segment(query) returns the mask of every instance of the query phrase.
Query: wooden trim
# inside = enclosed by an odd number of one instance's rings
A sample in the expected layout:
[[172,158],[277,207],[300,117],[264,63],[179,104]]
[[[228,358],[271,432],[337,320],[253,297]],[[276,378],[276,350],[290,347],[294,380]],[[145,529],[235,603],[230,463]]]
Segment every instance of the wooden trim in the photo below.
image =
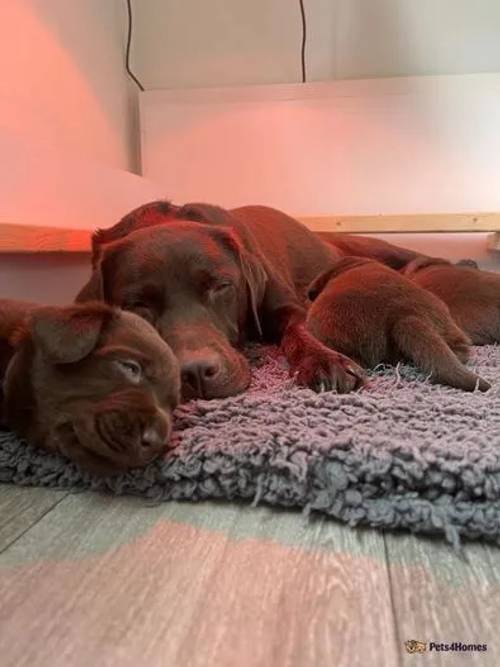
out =
[[301,216],[297,218],[313,231],[330,231],[350,233],[440,233],[465,232],[493,232],[500,231],[500,213],[480,213],[446,214],[420,214],[349,216]]
[[91,246],[91,231],[82,229],[73,229],[4,223],[0,223],[0,253],[35,253],[58,252],[90,252]]
[[[470,213],[468,214],[437,214],[350,216],[301,216],[297,217],[312,231],[332,231],[348,233],[440,233],[469,232],[500,232],[500,213]],[[73,229],[4,223],[0,223],[0,253],[91,252],[91,230]]]

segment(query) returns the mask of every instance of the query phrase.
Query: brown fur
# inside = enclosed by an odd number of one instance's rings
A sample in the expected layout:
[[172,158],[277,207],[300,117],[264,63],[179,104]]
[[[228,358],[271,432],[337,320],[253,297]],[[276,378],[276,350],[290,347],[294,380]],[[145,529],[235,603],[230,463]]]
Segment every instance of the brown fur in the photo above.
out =
[[[348,358],[325,347],[305,330],[305,290],[318,269],[325,268],[338,256],[335,250],[295,220],[276,210],[258,206],[243,207],[230,211],[206,204],[188,204],[164,215],[160,224],[143,225],[148,205],[130,213],[126,225],[122,221],[106,232],[105,242],[102,231],[94,240],[94,258],[96,267],[90,280],[78,295],[77,300],[100,299],[133,311],[150,320],[173,349],[181,364],[184,396],[220,397],[234,394],[247,388],[250,378],[248,364],[237,348],[244,339],[263,335],[265,339],[279,342],[299,383],[317,388],[321,385],[343,392],[358,387],[363,377],[362,370]],[[156,211],[158,206],[156,202],[150,205]],[[136,224],[130,224],[136,215]]]
[[470,340],[454,323],[445,305],[433,295],[421,289],[392,269],[370,259],[354,257],[345,257],[311,283],[309,293],[313,303],[308,313],[307,324],[309,330],[325,344],[333,347],[367,367],[372,367],[382,362],[393,363],[401,359],[410,359],[418,368],[431,375],[431,380],[469,391],[477,387],[484,392],[490,385],[461,365],[467,357]]
[[61,453],[92,472],[107,474],[145,465],[165,450],[171,430],[171,414],[178,401],[180,384],[178,365],[172,352],[151,326],[140,317],[114,309],[102,303],[94,303],[65,307],[44,307],[0,299],[0,337],[5,349],[2,408],[4,423],[35,445]]
[[404,269],[404,274],[415,284],[431,292],[442,300],[448,307],[452,316],[457,323],[468,335],[476,346],[500,342],[500,274],[483,271],[467,265],[454,265],[444,259],[428,258],[413,261]]
[[411,261],[420,256],[417,252],[404,248],[393,245],[385,241],[372,237],[368,237],[332,232],[318,232],[318,236],[324,241],[332,245],[336,250],[340,256],[354,256],[371,258],[395,269],[401,269]]

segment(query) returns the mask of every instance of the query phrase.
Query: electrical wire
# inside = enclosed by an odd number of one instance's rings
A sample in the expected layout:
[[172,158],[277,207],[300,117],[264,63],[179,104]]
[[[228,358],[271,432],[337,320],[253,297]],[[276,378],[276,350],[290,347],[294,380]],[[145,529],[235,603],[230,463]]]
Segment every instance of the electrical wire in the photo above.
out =
[[130,77],[134,81],[141,91],[145,90],[139,79],[135,76],[130,67],[130,52],[132,37],[133,19],[132,15],[131,0],[126,0],[128,15],[128,29],[126,51],[126,57],[125,62],[126,70]]
[[306,18],[303,0],[299,0],[300,9],[302,22],[302,33],[301,56],[302,77],[302,81],[304,84],[307,80],[306,69],[306,58],[305,54],[307,34],[307,29]]

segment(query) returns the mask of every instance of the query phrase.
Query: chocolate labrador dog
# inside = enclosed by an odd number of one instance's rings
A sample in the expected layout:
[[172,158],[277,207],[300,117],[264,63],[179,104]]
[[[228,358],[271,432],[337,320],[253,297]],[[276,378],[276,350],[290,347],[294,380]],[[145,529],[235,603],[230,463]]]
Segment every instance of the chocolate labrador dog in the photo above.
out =
[[[95,232],[93,239],[93,275],[76,300],[99,299],[137,313],[149,320],[169,344],[180,361],[184,398],[199,396],[206,398],[222,397],[238,393],[248,386],[250,375],[248,365],[238,348],[246,338],[260,337],[279,343],[298,382],[317,390],[330,388],[344,393],[357,387],[363,382],[363,371],[351,360],[334,350],[328,349],[305,329],[306,289],[311,280],[342,254],[330,243],[326,243],[300,223],[281,212],[264,206],[248,206],[230,210],[206,204],[173,205],[167,202],[151,202],[131,212],[112,228]],[[400,251],[393,247],[396,257]]]
[[77,301],[97,298],[137,313],[149,320],[169,344],[180,361],[184,397],[216,398],[238,393],[248,386],[250,374],[247,362],[237,348],[245,339],[260,336],[280,343],[299,382],[315,388],[321,383],[342,392],[351,390],[360,384],[363,374],[360,368],[344,356],[326,348],[304,329],[306,286],[320,268],[329,264],[336,256],[334,251],[294,220],[272,210],[250,207],[230,212],[207,205],[189,205],[163,212],[158,223],[139,215],[135,226],[122,222],[106,234],[100,233],[94,237],[95,269],[90,281],[77,297]]
[[33,444],[63,454],[85,469],[98,474],[108,474],[146,465],[165,450],[171,430],[172,412],[179,400],[180,377],[178,364],[172,352],[150,324],[138,316],[98,303],[62,307],[42,307],[32,304],[0,300],[1,375],[3,379],[2,421]]
[[409,359],[420,369],[429,374],[431,380],[472,392],[476,387],[485,392],[491,385],[461,365],[467,358],[470,341],[454,322],[446,306],[435,296],[417,286],[394,270],[370,259],[346,256],[313,281],[309,289],[309,297],[313,302],[307,317],[307,327],[319,340],[353,358],[366,367],[372,367],[382,362],[394,363],[402,359]]
[[443,259],[421,257],[409,263],[402,272],[416,284],[438,296],[448,307],[457,324],[466,332],[476,346],[500,342],[500,274],[479,270],[476,265],[462,263],[455,265]]

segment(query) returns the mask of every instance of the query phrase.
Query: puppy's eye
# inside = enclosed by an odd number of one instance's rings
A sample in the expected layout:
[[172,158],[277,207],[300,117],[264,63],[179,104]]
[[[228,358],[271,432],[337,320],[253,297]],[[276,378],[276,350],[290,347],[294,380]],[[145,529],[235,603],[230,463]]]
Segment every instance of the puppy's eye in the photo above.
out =
[[125,360],[116,360],[115,363],[120,370],[127,378],[131,382],[136,384],[140,382],[142,378],[143,372],[141,365],[137,361],[130,359]]

